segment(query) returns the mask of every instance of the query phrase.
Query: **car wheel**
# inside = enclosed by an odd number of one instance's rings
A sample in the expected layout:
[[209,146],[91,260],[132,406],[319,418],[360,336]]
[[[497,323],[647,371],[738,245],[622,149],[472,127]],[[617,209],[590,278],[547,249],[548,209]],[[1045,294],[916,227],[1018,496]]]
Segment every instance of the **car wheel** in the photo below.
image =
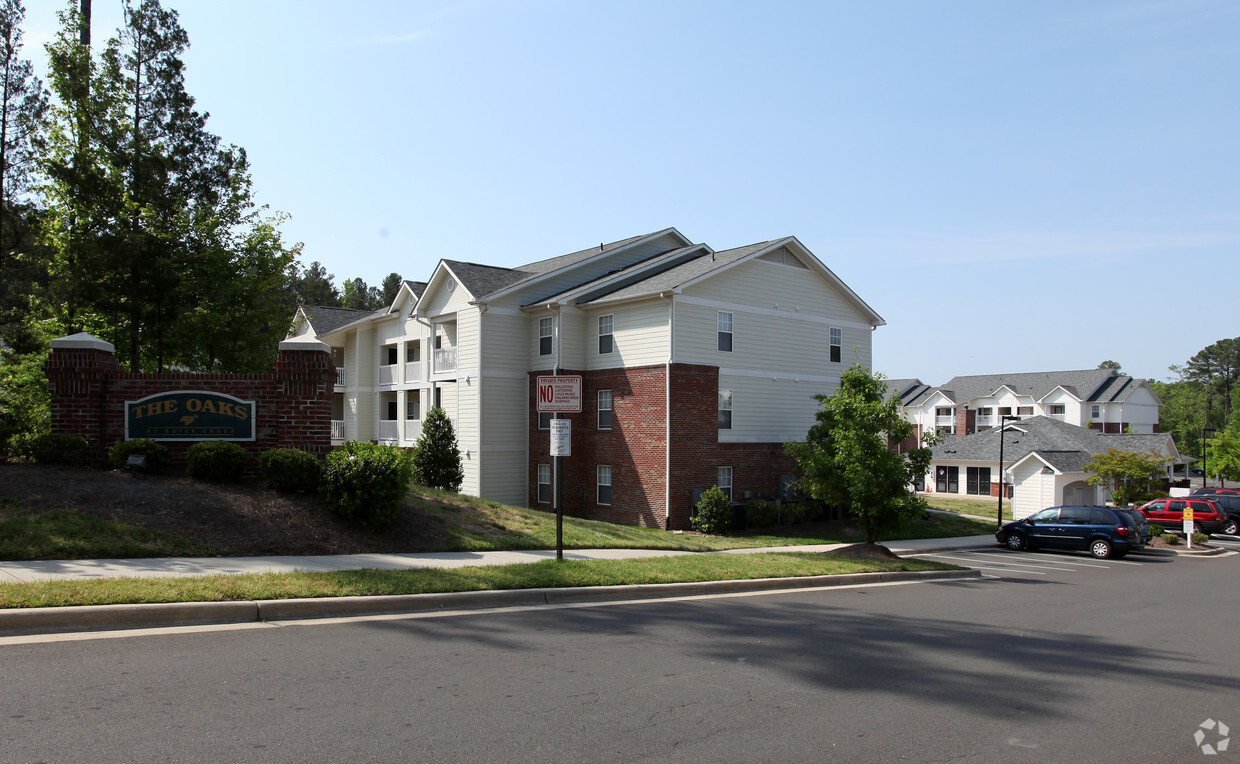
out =
[[1005,538],[1005,543],[1008,549],[1015,551],[1021,551],[1028,548],[1024,535],[1018,532],[1009,532]]
[[1199,522],[1194,522],[1192,527],[1194,533],[1200,533],[1204,534],[1205,532],[1203,527]]
[[1229,517],[1222,527],[1222,533],[1229,535],[1237,535],[1240,531],[1240,526],[1234,517]]
[[1112,556],[1113,550],[1111,543],[1104,539],[1096,539],[1090,543],[1090,552],[1093,557],[1099,559],[1106,559]]

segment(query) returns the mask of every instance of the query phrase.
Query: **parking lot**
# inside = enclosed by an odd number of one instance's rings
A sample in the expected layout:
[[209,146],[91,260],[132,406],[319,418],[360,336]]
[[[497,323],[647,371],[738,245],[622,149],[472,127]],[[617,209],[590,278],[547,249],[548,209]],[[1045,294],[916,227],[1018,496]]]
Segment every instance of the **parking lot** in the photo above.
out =
[[[1180,557],[1172,552],[1159,549],[1132,553],[1122,559],[1096,560],[1086,552],[1050,550],[1012,552],[997,545],[992,549],[949,551],[914,555],[919,558],[954,564],[979,570],[984,578],[1013,579],[1062,578],[1080,575],[1106,575],[1135,568],[1165,565],[1183,561],[1193,565],[1204,560]],[[1209,545],[1240,552],[1240,537],[1213,535]]]

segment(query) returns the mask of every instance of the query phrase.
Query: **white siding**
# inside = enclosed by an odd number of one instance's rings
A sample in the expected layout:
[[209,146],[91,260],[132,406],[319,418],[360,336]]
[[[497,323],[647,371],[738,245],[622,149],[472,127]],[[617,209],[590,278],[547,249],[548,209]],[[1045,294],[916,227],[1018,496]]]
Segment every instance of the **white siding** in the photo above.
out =
[[[1013,472],[1013,498],[1009,508],[1005,499],[1005,520],[1026,518],[1044,508],[1056,505],[1056,476],[1052,474],[1042,475],[1043,463],[1035,459],[1029,459],[1022,462]],[[1007,514],[1010,508],[1014,515]]]
[[789,379],[773,380],[769,377],[720,375],[719,389],[733,391],[732,430],[719,430],[720,442],[778,442],[803,441],[815,420],[818,404],[812,396],[817,393],[831,393],[837,385],[828,386],[822,383],[797,382]]
[[866,318],[848,301],[827,282],[812,271],[755,259],[744,262],[688,288],[684,293],[700,298],[748,305],[758,307],[812,315],[825,318],[864,324],[868,323]]
[[[584,321],[585,368],[592,370],[598,369],[645,366],[668,362],[669,354],[668,324],[669,320],[669,303],[663,300],[655,300],[618,305],[611,308],[591,311]],[[614,339],[612,354],[600,355],[598,351],[598,317],[612,314]]]

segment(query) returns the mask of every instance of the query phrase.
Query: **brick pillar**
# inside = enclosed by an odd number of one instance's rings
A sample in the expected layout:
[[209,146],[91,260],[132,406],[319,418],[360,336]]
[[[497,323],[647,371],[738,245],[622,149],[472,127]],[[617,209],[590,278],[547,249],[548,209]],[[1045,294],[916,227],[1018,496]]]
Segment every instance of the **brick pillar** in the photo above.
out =
[[303,338],[284,341],[280,343],[278,356],[272,370],[277,387],[278,435],[275,442],[279,447],[300,449],[320,457],[331,450],[331,409],[336,373],[329,346],[316,340]]
[[956,437],[962,437],[974,433],[976,429],[976,412],[965,407],[956,410]]
[[123,423],[111,410],[109,395],[113,381],[121,369],[114,357],[114,345],[86,333],[80,333],[51,340],[51,352],[44,366],[51,395],[51,425],[54,432],[85,437],[91,444],[91,465],[103,464],[106,460],[108,447],[116,440],[123,438]]

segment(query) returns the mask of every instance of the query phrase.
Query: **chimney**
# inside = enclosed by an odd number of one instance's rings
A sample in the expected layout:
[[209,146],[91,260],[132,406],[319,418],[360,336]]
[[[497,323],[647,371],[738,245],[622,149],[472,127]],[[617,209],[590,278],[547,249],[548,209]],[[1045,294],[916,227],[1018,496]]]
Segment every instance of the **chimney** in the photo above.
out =
[[956,415],[956,425],[955,429],[957,438],[972,434],[976,431],[976,412],[969,409],[967,405],[958,409]]

